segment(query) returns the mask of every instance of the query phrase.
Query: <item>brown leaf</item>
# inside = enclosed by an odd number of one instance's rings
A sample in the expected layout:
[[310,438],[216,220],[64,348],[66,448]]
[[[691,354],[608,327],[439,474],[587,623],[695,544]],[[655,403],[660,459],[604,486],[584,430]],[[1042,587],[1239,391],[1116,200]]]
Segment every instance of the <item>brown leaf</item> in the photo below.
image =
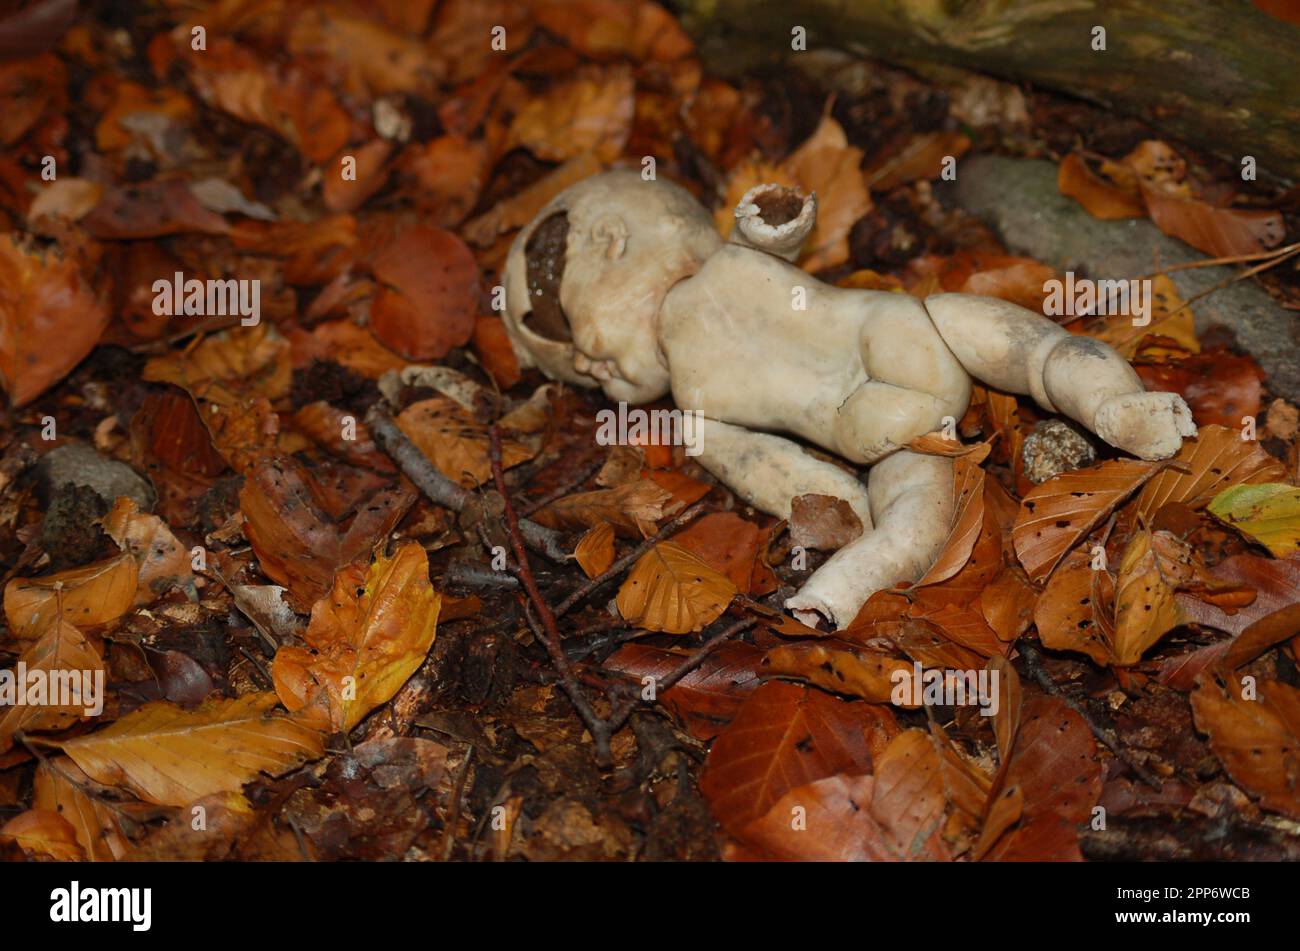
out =
[[953,487],[954,513],[948,537],[938,557],[915,586],[919,587],[944,581],[956,574],[969,560],[984,523],[984,489],[985,473],[979,464],[989,451],[986,445],[982,452],[973,452],[955,458],[953,464],[954,483]]
[[664,517],[666,508],[672,500],[671,495],[652,480],[641,479],[612,488],[578,493],[558,500],[546,506],[534,515],[534,520],[545,526],[556,528],[591,527],[604,522],[624,534],[633,536],[653,534],[655,523]]
[[771,681],[760,686],[744,703],[732,722],[713,744],[701,780],[701,790],[722,827],[735,834],[768,812],[779,799],[795,788],[837,774],[858,775],[870,771],[871,759],[868,731],[888,738],[899,731],[889,710],[866,703],[841,701],[817,689]]
[[268,322],[255,327],[224,331],[207,338],[191,348],[151,359],[144,368],[143,377],[146,381],[172,383],[186,390],[194,397],[224,406],[239,406],[251,396],[260,396],[273,401],[289,393],[292,373],[289,358],[289,345]]
[[594,578],[605,572],[612,564],[615,558],[614,529],[606,522],[600,522],[585,533],[579,541],[574,550],[574,557],[588,578]]
[[4,609],[11,631],[21,637],[30,637],[54,617],[61,603],[61,619],[83,630],[114,622],[132,608],[137,590],[138,569],[135,559],[127,552],[114,558],[32,579],[13,579],[5,586]]
[[692,553],[710,566],[728,577],[741,594],[750,594],[760,553],[761,533],[758,526],[733,512],[717,512],[702,517],[672,537],[672,542]]
[[98,787],[69,757],[55,757],[40,764],[35,773],[32,808],[54,811],[69,823],[88,861],[114,861],[122,859],[132,848],[122,831],[122,806],[114,802],[106,795],[91,795],[85,790],[92,790],[97,794],[109,792],[106,787]]
[[1141,531],[1134,535],[1124,553],[1117,581],[1115,627],[1112,646],[1116,666],[1131,666],[1140,660],[1145,651],[1176,626],[1183,622],[1174,598],[1176,588],[1191,578],[1193,572],[1191,551],[1168,532]]
[[1174,501],[1198,508],[1228,486],[1281,480],[1285,472],[1281,464],[1262,449],[1257,442],[1242,440],[1239,431],[1222,426],[1210,425],[1202,428],[1194,439],[1184,441],[1174,464],[1151,479],[1138,497],[1137,512],[1140,517],[1148,519],[1164,505]]
[[791,502],[791,514],[789,526],[792,544],[820,551],[834,551],[846,545],[861,535],[863,528],[861,521],[846,501],[829,496],[816,494],[807,494],[794,497]]
[[656,545],[636,562],[615,598],[620,615],[629,623],[648,630],[677,634],[699,631],[720,617],[737,593],[735,585],[726,577],[680,546],[668,541]]
[[1263,808],[1300,820],[1300,690],[1277,681],[1265,680],[1258,683],[1257,696],[1245,696],[1242,682],[1236,675],[1219,670],[1209,670],[1200,675],[1190,698],[1197,728],[1208,735],[1210,746],[1233,781],[1258,798]]
[[[12,747],[14,733],[56,731],[93,715],[92,694],[102,711],[105,685],[105,667],[99,653],[76,627],[58,618],[51,618],[36,642],[19,656],[18,663],[25,666],[29,676],[41,678],[38,682],[46,685],[39,700],[32,697],[30,683],[25,694],[0,705],[0,753]],[[73,690],[77,702],[66,704],[56,701],[69,698],[49,693],[60,686]],[[9,689],[20,692],[23,686],[15,684]]]
[[1075,199],[1095,218],[1102,220],[1146,217],[1146,206],[1139,195],[1121,188],[1093,173],[1082,157],[1072,152],[1061,161],[1058,172],[1058,190],[1062,194]]
[[1151,220],[1164,233],[1178,239],[1212,257],[1222,257],[1254,254],[1278,246],[1285,234],[1285,226],[1280,212],[1216,207],[1196,200],[1174,196],[1157,189],[1143,187],[1142,191]]
[[1019,568],[1012,566],[1006,568],[980,595],[980,610],[986,622],[1001,641],[1012,642],[1025,632],[1033,622],[1035,608],[1040,595]]
[[[732,641],[711,652],[705,660],[668,690],[659,694],[658,700],[669,709],[696,739],[708,741],[717,736],[734,717],[744,701],[759,685],[761,651],[748,643]],[[682,653],[640,644],[626,644],[604,662],[604,667],[629,673],[639,678],[650,677],[661,680],[681,664],[685,657]]]
[[139,569],[135,604],[140,605],[150,603],[173,586],[183,588],[193,596],[194,590],[190,551],[177,540],[166,523],[158,516],[139,512],[137,504],[129,497],[119,497],[113,507],[103,520],[104,531],[123,549],[134,557]]
[[1160,470],[1150,463],[1131,460],[1111,460],[1098,465],[1061,474],[1031,490],[1024,498],[1013,529],[1013,537],[1016,553],[1032,581],[1040,581],[1050,573],[1070,549],[1095,528],[1125,499]]
[[863,172],[867,187],[873,192],[884,192],[914,181],[938,179],[943,171],[945,159],[961,157],[971,146],[970,138],[959,132],[936,131],[913,134],[899,152],[882,161],[875,162]]
[[529,101],[517,112],[510,126],[507,148],[522,146],[544,161],[561,162],[589,153],[603,163],[612,162],[621,155],[630,131],[635,108],[633,75],[625,64],[607,68],[587,67],[572,78],[553,87],[544,94]]
[[1111,575],[1103,570],[1092,570],[1090,557],[1082,553],[1075,553],[1053,574],[1035,606],[1034,620],[1041,643],[1050,649],[1078,651],[1087,655],[1100,666],[1109,666],[1114,660],[1106,630],[1098,621],[1098,614],[1109,614],[1115,595],[1115,583]]
[[166,701],[151,702],[95,733],[64,742],[63,749],[96,782],[125,787],[141,798],[156,804],[182,806],[211,793],[234,791],[263,772],[277,776],[323,754],[324,735],[288,717],[269,714],[278,701],[274,693],[254,693],[235,699],[215,698],[188,712]]
[[85,856],[77,841],[72,826],[56,812],[42,809],[33,809],[19,814],[0,827],[0,841],[11,841],[30,857],[40,860],[70,861],[75,862],[84,861]]
[[[899,675],[905,674],[910,681],[914,670],[912,661],[876,651],[868,650],[832,638],[823,641],[776,645],[765,653],[762,666],[773,674],[801,679],[833,692],[860,697],[874,703],[889,703],[893,700]],[[915,702],[898,704],[905,708],[915,709],[919,704]]]
[[92,287],[76,257],[51,251],[43,255],[29,253],[15,241],[16,235],[0,236],[0,381],[12,406],[23,406],[70,372],[94,348],[110,319],[108,304]]
[[478,303],[479,269],[470,250],[456,235],[430,224],[416,222],[391,228],[376,229],[378,246],[369,257],[369,269],[378,283],[370,314],[370,329],[382,343],[411,360],[440,360],[454,347],[466,345],[473,332]]
[[380,554],[367,571],[358,565],[348,565],[338,573],[330,596],[316,603],[303,638],[310,649],[288,646],[277,651],[271,670],[277,692],[286,709],[297,714],[298,721],[329,732],[348,732],[376,707],[392,698],[422,663],[435,638],[440,599],[429,582],[427,555],[418,543],[406,542],[390,557]]
[[627,56],[636,62],[674,60],[693,52],[692,42],[677,20],[660,5],[646,0],[576,0],[532,0],[530,11],[540,25],[582,54],[597,59]]
[[[488,430],[470,412],[448,397],[437,396],[410,404],[395,418],[399,427],[443,475],[467,488],[474,488],[491,479]],[[535,451],[524,443],[503,433],[502,446],[502,466],[507,469],[533,457]],[[536,521],[544,521],[539,512]]]

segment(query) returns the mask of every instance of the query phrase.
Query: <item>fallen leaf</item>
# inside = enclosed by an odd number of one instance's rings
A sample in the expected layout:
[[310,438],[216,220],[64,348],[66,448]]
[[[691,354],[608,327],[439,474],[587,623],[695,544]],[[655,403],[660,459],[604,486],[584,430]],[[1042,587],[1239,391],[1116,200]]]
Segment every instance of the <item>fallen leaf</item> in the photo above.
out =
[[1125,190],[1093,173],[1082,157],[1072,152],[1061,161],[1058,171],[1058,189],[1061,194],[1075,199],[1095,218],[1102,220],[1146,217],[1146,207],[1139,194]]
[[1189,580],[1193,572],[1191,551],[1168,532],[1140,531],[1134,535],[1123,555],[1116,586],[1115,627],[1112,646],[1116,666],[1129,666],[1136,664],[1147,650],[1183,620],[1174,597],[1177,587]]
[[280,775],[323,754],[324,735],[289,717],[270,715],[278,699],[270,692],[249,694],[235,699],[215,698],[188,712],[167,701],[150,702],[104,729],[63,743],[63,750],[93,779],[106,785],[123,786],[141,798],[156,804],[180,806],[214,793],[234,791],[260,774]]
[[632,536],[653,534],[655,525],[665,514],[673,496],[651,479],[639,479],[613,488],[577,493],[552,502],[533,515],[533,519],[544,526],[555,528],[586,528],[605,523],[623,534]]
[[1276,558],[1294,557],[1300,549],[1300,489],[1289,484],[1269,483],[1234,486],[1217,495],[1207,508],[1217,518],[1265,546]]
[[1218,207],[1196,200],[1167,194],[1161,190],[1143,187],[1143,194],[1151,220],[1163,232],[1212,257],[1226,257],[1255,254],[1277,246],[1285,235],[1285,225],[1280,212]]
[[1201,428],[1197,436],[1184,442],[1172,465],[1151,479],[1138,497],[1136,509],[1140,518],[1149,519],[1163,506],[1170,503],[1183,503],[1194,509],[1207,502],[1224,489],[1235,485],[1275,481],[1283,477],[1284,468],[1256,442],[1242,439],[1239,431],[1222,426],[1210,425]]
[[[489,437],[487,428],[456,402],[443,395],[412,403],[396,417],[397,425],[443,475],[467,488],[474,488],[492,479],[489,455]],[[507,431],[502,438],[502,466],[507,469],[533,457],[535,451],[518,440],[509,438]]]
[[[97,703],[102,713],[105,684],[105,666],[99,653],[76,627],[58,618],[51,618],[34,644],[20,655],[17,664],[25,666],[28,676],[37,678],[35,682],[40,688],[39,696],[33,695],[31,681],[23,695],[13,697],[14,705],[0,704],[0,753],[12,747],[14,733],[56,731],[96,714],[92,706]],[[22,691],[22,685],[11,683],[11,690]],[[70,703],[60,703],[61,699],[74,700]]]
[[741,594],[750,594],[760,553],[761,533],[758,526],[733,512],[715,512],[698,519],[672,537],[672,542],[695,555],[707,564],[728,577]]
[[380,554],[367,571],[358,565],[348,565],[338,572],[331,594],[313,606],[311,620],[303,636],[307,649],[287,645],[277,652],[271,669],[279,699],[301,722],[329,732],[348,732],[376,707],[392,698],[423,662],[435,638],[440,601],[429,580],[427,555],[419,543],[406,542],[390,557]]
[[634,113],[634,80],[630,70],[623,64],[607,68],[589,67],[528,102],[516,113],[510,126],[507,148],[522,146],[544,161],[562,162],[588,152],[603,163],[612,162],[621,155],[629,134]]
[[846,545],[862,534],[863,528],[861,521],[846,501],[829,496],[816,494],[804,494],[792,499],[789,525],[792,544],[803,548],[821,551],[834,551]]
[[137,504],[129,497],[119,497],[103,521],[104,530],[119,546],[135,558],[138,568],[136,605],[148,604],[175,585],[195,596],[190,552],[175,537],[166,523],[158,516],[139,512]]
[[614,529],[606,522],[600,522],[585,533],[579,541],[574,550],[574,557],[588,578],[594,578],[602,574],[612,565],[615,556]]
[[1218,670],[1209,670],[1199,676],[1190,698],[1197,728],[1208,735],[1210,746],[1233,781],[1258,798],[1263,808],[1300,820],[1300,689],[1275,681],[1265,680],[1258,683],[1257,694],[1248,695],[1237,675]]
[[62,816],[69,824],[88,861],[120,861],[131,849],[131,844],[122,831],[125,806],[109,798],[107,787],[98,787],[70,758],[61,756],[46,760],[38,766],[35,774],[32,805],[34,809],[49,810]]
[[111,317],[106,300],[94,289],[76,255],[64,255],[53,249],[43,254],[32,253],[16,242],[16,235],[0,235],[0,382],[14,407],[25,405],[69,373],[94,348]]
[[77,841],[72,826],[56,812],[42,809],[32,809],[14,816],[0,828],[0,841],[7,840],[21,848],[29,857],[46,860],[84,862],[85,856]]
[[750,694],[726,730],[714,741],[699,786],[721,826],[735,835],[768,812],[778,800],[793,789],[836,774],[857,775],[870,772],[873,740],[882,745],[899,732],[890,710],[872,704],[841,701],[817,689],[786,683],[769,681]]
[[267,322],[254,327],[223,331],[205,339],[189,349],[150,359],[144,368],[143,377],[146,381],[170,383],[188,391],[193,397],[228,407],[240,405],[251,396],[260,396],[273,401],[288,393],[292,376],[288,342]]
[[620,614],[629,624],[649,630],[677,634],[699,631],[721,616],[738,592],[732,581],[682,547],[670,542],[657,543],[636,562],[617,593],[616,602]]
[[1023,499],[1012,530],[1015,551],[1031,580],[1040,581],[1050,573],[1070,549],[1095,528],[1122,502],[1158,472],[1159,466],[1132,460],[1112,460],[1090,467],[1063,473],[1032,489]]
[[937,558],[915,586],[919,587],[944,581],[956,574],[969,560],[984,523],[984,489],[985,473],[980,464],[989,452],[986,445],[982,452],[973,452],[955,458],[953,464],[954,483],[953,488],[954,512],[948,537]]
[[1115,596],[1115,581],[1107,571],[1092,569],[1090,557],[1083,552],[1070,555],[1052,575],[1034,608],[1034,620],[1041,643],[1051,650],[1072,650],[1086,654],[1100,666],[1110,666],[1114,661],[1109,639],[1097,616],[1111,611]]
[[[912,661],[834,640],[779,645],[768,650],[763,659],[763,666],[773,674],[802,679],[826,690],[858,697],[874,703],[891,703],[902,674],[911,680],[914,670]],[[914,709],[919,706],[918,701],[897,704],[903,708]]]
[[123,616],[133,605],[137,589],[138,569],[135,559],[127,552],[114,558],[32,579],[13,579],[5,586],[4,609],[11,632],[23,637],[31,637],[33,631],[40,630],[59,610],[60,603],[62,620],[83,630],[110,623]]
[[971,146],[970,138],[959,132],[936,131],[913,134],[899,152],[882,161],[876,161],[863,172],[866,184],[870,191],[885,192],[913,181],[938,179],[944,170],[946,161],[961,157]]

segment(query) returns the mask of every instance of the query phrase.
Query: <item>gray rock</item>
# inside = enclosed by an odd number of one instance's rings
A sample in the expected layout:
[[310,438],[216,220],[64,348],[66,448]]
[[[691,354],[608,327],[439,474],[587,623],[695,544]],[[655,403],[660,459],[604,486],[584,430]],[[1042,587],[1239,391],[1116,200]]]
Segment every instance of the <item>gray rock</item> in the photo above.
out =
[[[1057,191],[1057,167],[1048,161],[980,155],[961,164],[954,193],[958,204],[990,225],[1010,251],[1035,258],[1058,269],[1097,279],[1129,279],[1167,266],[1205,259],[1203,254],[1162,233],[1148,220],[1101,221],[1092,217],[1077,202]],[[1192,305],[1198,333],[1217,323],[1232,329],[1239,343],[1264,367],[1270,391],[1294,402],[1300,399],[1300,321],[1248,279],[1226,286]],[[1170,275],[1184,300],[1233,276],[1233,268],[1215,266],[1179,271]]]
[[42,497],[48,499],[54,495],[60,486],[67,484],[86,486],[92,489],[111,506],[118,496],[127,496],[134,500],[142,511],[151,511],[157,497],[150,483],[127,464],[106,458],[89,445],[81,443],[71,443],[59,447],[44,455],[36,466],[37,485]]
[[1080,468],[1093,462],[1096,455],[1093,445],[1076,427],[1062,420],[1052,419],[1039,422],[1034,431],[1025,439],[1022,450],[1025,477],[1035,484],[1040,484],[1064,472]]

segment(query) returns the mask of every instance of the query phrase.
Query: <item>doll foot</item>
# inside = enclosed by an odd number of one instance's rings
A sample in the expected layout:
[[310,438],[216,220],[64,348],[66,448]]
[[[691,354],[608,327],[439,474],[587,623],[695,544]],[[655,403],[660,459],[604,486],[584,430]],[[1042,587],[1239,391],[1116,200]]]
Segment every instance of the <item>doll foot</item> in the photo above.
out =
[[1195,436],[1197,432],[1190,409],[1179,395],[1166,392],[1144,392],[1111,397],[1101,404],[1095,416],[1095,432],[1110,444],[1143,459],[1156,460],[1172,457],[1180,450],[1183,437]]

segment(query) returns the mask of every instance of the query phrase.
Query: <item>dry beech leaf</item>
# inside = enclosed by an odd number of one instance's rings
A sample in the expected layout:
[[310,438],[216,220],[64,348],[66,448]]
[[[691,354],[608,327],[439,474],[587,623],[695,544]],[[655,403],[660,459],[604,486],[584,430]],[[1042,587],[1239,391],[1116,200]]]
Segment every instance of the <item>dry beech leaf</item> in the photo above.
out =
[[390,557],[381,554],[367,570],[352,564],[338,572],[331,594],[314,605],[310,622],[302,637],[309,648],[283,647],[277,652],[272,667],[273,682],[282,702],[302,722],[329,732],[348,732],[376,707],[392,698],[423,662],[435,638],[440,601],[429,580],[427,554],[417,542],[406,542]]
[[1265,546],[1277,558],[1295,557],[1300,550],[1300,488],[1288,484],[1263,483],[1259,484],[1235,486],[1217,495],[1207,509],[1217,518]]
[[982,449],[955,458],[953,463],[954,483],[953,489],[954,515],[948,538],[938,557],[921,579],[916,582],[916,588],[944,581],[956,574],[969,560],[984,523],[984,491],[985,473],[980,464],[987,455],[990,448],[985,444]]
[[[891,703],[895,687],[895,675],[901,672],[911,678],[914,670],[912,661],[833,639],[778,645],[768,650],[763,659],[763,666],[772,674],[801,679],[827,690],[859,697],[874,703]],[[910,710],[918,707],[920,703],[907,703],[899,705]]]
[[[1152,280],[1149,323],[1136,327],[1130,314],[1118,312],[1128,308],[1116,308],[1117,312],[1091,323],[1085,328],[1085,333],[1092,338],[1105,342],[1127,359],[1133,359],[1140,351],[1145,358],[1151,358],[1163,352],[1198,354],[1201,348],[1195,329],[1194,315],[1190,307],[1185,306],[1172,280],[1166,274],[1159,274]],[[1167,338],[1176,346],[1161,349],[1153,347],[1147,338],[1155,336]]]
[[573,494],[553,502],[534,514],[533,519],[544,526],[565,529],[592,527],[598,524],[607,524],[623,534],[633,536],[654,534],[655,524],[666,514],[666,508],[672,501],[672,495],[652,480],[642,479],[611,488]]
[[1174,597],[1176,588],[1188,581],[1194,573],[1191,551],[1168,532],[1141,531],[1134,535],[1124,552],[1117,581],[1115,623],[1112,646],[1115,665],[1130,666],[1138,662],[1146,651],[1172,629],[1183,622]]
[[620,614],[629,624],[649,630],[665,633],[680,634],[700,631],[721,616],[738,592],[733,582],[687,550],[671,542],[661,542],[643,555],[632,568],[616,596],[616,603]]
[[501,235],[519,228],[529,223],[545,205],[566,188],[601,171],[603,165],[589,153],[584,153],[569,160],[517,194],[500,202],[490,210],[466,223],[462,230],[467,241],[479,247],[489,247]]
[[[658,698],[696,739],[708,741],[717,736],[733,718],[744,700],[759,686],[761,651],[748,643],[731,641],[711,652],[705,660],[668,690],[659,694]],[[604,667],[630,674],[640,679],[650,675],[660,681],[681,664],[686,656],[679,652],[634,643],[624,645],[604,662]]]
[[29,253],[17,244],[14,235],[0,236],[0,382],[12,406],[23,406],[70,372],[96,345],[111,316],[108,304],[97,295],[77,258],[50,251],[43,254]]
[[1092,172],[1081,156],[1072,153],[1062,159],[1058,171],[1058,190],[1062,194],[1075,199],[1095,218],[1102,220],[1146,217],[1146,207],[1138,194],[1119,187]]
[[85,860],[85,856],[77,841],[73,827],[56,812],[43,809],[32,809],[15,816],[0,828],[0,841],[10,840],[32,859],[79,862]]
[[377,285],[370,313],[370,330],[381,343],[411,360],[440,360],[454,347],[466,345],[472,335],[478,306],[479,270],[471,251],[457,235],[428,223],[418,222],[374,229],[376,248],[367,260]]
[[1258,798],[1264,808],[1300,821],[1300,690],[1277,681],[1265,680],[1258,684],[1257,696],[1247,695],[1241,680],[1237,675],[1218,670],[1210,670],[1201,674],[1191,695],[1191,702],[1197,728],[1208,735],[1210,746],[1233,781]]
[[581,538],[574,549],[574,557],[588,578],[594,578],[602,574],[612,565],[615,556],[614,533],[613,527],[602,521],[590,529]]
[[207,338],[188,349],[149,359],[142,376],[146,381],[170,383],[185,389],[193,396],[223,406],[237,406],[252,396],[261,396],[273,401],[288,393],[292,374],[289,356],[289,345],[268,322],[255,327],[223,331]]
[[990,671],[996,671],[998,675],[997,694],[997,712],[992,716],[994,733],[997,744],[1000,762],[1007,763],[1019,729],[1022,710],[1022,690],[1018,673],[1009,661],[1003,657],[995,657],[990,659],[987,666]]
[[236,699],[215,698],[188,712],[165,700],[148,703],[104,729],[63,743],[63,749],[83,771],[101,784],[125,787],[140,798],[156,804],[182,806],[209,794],[236,790],[260,774],[280,775],[323,754],[324,735],[289,717],[271,715],[270,710],[278,704],[275,693],[251,693]]
[[846,501],[830,496],[815,494],[804,494],[792,499],[789,525],[792,544],[805,548],[829,552],[841,548],[861,535],[863,528],[861,521]]
[[728,577],[742,594],[751,594],[759,565],[761,543],[763,534],[756,525],[733,512],[716,512],[698,519],[672,537],[672,542],[693,553],[706,563]]
[[1149,463],[1130,460],[1111,460],[1098,465],[1061,474],[1034,488],[1024,497],[1012,531],[1016,553],[1032,581],[1040,581],[1050,573],[1070,549],[1095,528],[1125,499],[1159,471],[1159,467]]
[[1201,428],[1196,438],[1183,441],[1182,448],[1171,466],[1151,479],[1138,497],[1137,514],[1148,520],[1164,505],[1176,502],[1195,508],[1211,499],[1223,489],[1240,484],[1276,481],[1284,477],[1284,467],[1254,441],[1242,440],[1240,432],[1224,426],[1208,425]]
[[1072,650],[1086,654],[1101,667],[1115,663],[1109,640],[1102,625],[1098,623],[1098,615],[1110,612],[1115,596],[1115,581],[1108,572],[1092,569],[1089,557],[1082,553],[1072,553],[1050,579],[1034,608],[1034,621],[1042,644],[1052,650]]
[[[399,428],[408,436],[443,475],[467,488],[474,488],[491,479],[488,430],[460,405],[448,397],[437,396],[410,404],[396,419]],[[519,440],[510,438],[507,431],[502,438],[502,466],[507,469],[531,458],[536,451]]]
[[158,516],[140,512],[134,500],[124,496],[119,498],[102,522],[104,530],[119,546],[135,558],[139,569],[135,604],[140,605],[149,603],[174,586],[184,589],[192,596],[196,596],[193,580],[190,551],[177,540],[166,523]]
[[131,554],[124,553],[111,559],[33,579],[13,579],[6,585],[4,600],[5,616],[13,633],[30,638],[33,632],[51,620],[57,611],[56,601],[62,605],[61,615],[63,620],[83,630],[114,622],[132,608],[137,590],[138,566]]
[[864,170],[864,179],[870,191],[885,192],[916,180],[932,180],[940,177],[947,159],[960,157],[970,148],[971,140],[960,132],[935,131],[914,134],[898,153]]
[[[50,810],[59,814],[69,823],[88,861],[114,861],[123,859],[131,849],[131,844],[122,831],[122,811],[125,807],[115,803],[105,793],[109,792],[106,787],[98,787],[69,757],[58,757],[41,763],[36,770],[33,795],[33,808]],[[91,789],[96,795],[91,795],[86,791]]]
[[1224,257],[1255,254],[1277,246],[1285,235],[1285,225],[1280,212],[1233,208],[1215,207],[1204,202],[1168,194],[1159,189],[1143,187],[1142,191],[1151,221],[1165,234],[1178,239],[1212,257]]
[[[34,644],[19,656],[18,663],[24,665],[29,673],[44,677],[39,683],[47,683],[51,688],[65,683],[64,678],[70,673],[76,681],[70,686],[79,692],[85,686],[100,690],[96,698],[102,709],[104,699],[105,667],[100,654],[74,626],[57,618],[52,618]],[[55,696],[45,695],[36,702],[30,693],[30,683],[22,702],[11,706],[0,704],[0,752],[7,751],[13,744],[13,735],[18,732],[39,732],[59,730],[91,715],[91,695],[81,693],[81,703],[62,705],[54,704]],[[85,682],[88,677],[98,677],[98,688]]]
[[694,50],[690,38],[670,13],[657,3],[639,0],[630,3],[614,0],[533,0],[529,10],[542,27],[585,56],[599,59],[626,56],[635,62],[674,60],[689,55]]
[[[179,862],[222,861],[235,858],[232,852],[237,842],[244,841],[258,824],[265,821],[241,793],[232,791],[205,796],[181,810],[162,828],[153,829],[126,857],[126,861],[149,862]],[[201,809],[205,821],[200,829],[193,828],[192,822],[195,809]],[[299,851],[293,858],[302,858]]]
[[1020,569],[1009,565],[980,595],[980,610],[986,622],[1001,641],[1012,642],[1025,632],[1033,622],[1034,611],[1040,595]]
[[888,708],[861,702],[845,702],[817,689],[783,682],[765,682],[749,696],[725,731],[713,743],[699,786],[722,827],[734,835],[768,812],[783,795],[798,787],[837,774],[855,775],[870,772],[873,742],[880,747],[900,731]]
[[[928,735],[918,730],[909,730],[895,737],[878,758],[874,776],[834,775],[791,790],[762,817],[738,833],[743,842],[774,858],[798,861],[947,861],[953,858],[941,837],[945,797],[937,753]],[[799,813],[805,820],[797,829],[790,820]]]
[[553,87],[544,94],[529,101],[517,112],[510,126],[507,148],[522,146],[544,161],[562,162],[588,152],[604,163],[612,162],[621,155],[631,130],[635,109],[635,82],[630,70],[625,64],[608,68],[586,67],[572,78]]

